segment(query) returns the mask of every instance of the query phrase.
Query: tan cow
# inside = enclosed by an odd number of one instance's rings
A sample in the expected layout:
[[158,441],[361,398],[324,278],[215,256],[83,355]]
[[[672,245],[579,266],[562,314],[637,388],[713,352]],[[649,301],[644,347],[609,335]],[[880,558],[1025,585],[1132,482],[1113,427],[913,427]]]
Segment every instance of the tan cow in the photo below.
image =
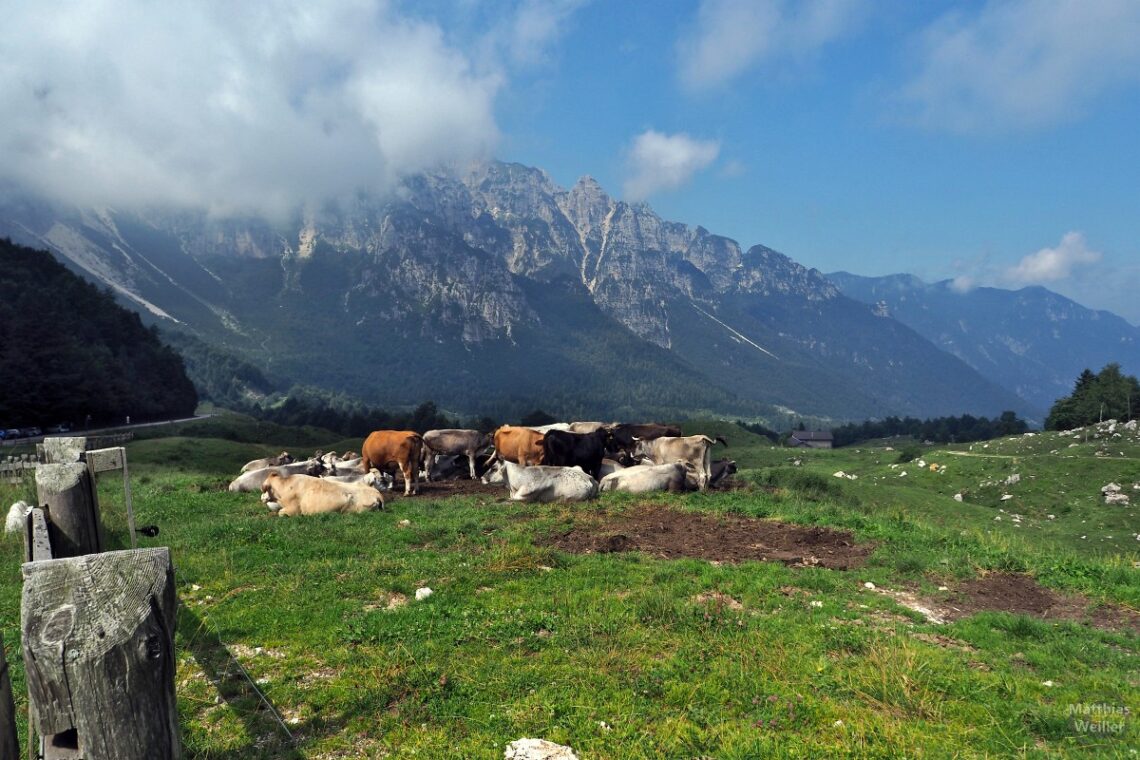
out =
[[715,440],[705,435],[695,435],[684,437],[661,437],[646,441],[638,441],[633,453],[635,457],[644,457],[656,464],[666,464],[676,462],[682,462],[690,465],[696,470],[698,489],[705,490],[711,478],[711,448],[718,441],[727,444],[723,437],[718,436]]
[[277,473],[269,473],[262,486],[262,500],[269,508],[280,516],[312,515],[326,513],[356,513],[384,508],[383,495],[368,483],[339,483],[316,477],[301,475],[284,476]]
[[392,465],[398,466],[405,480],[405,496],[418,492],[418,475],[424,439],[417,433],[412,431],[381,430],[372,432],[365,440],[362,447],[362,467],[366,472],[374,468],[382,472]]
[[510,461],[523,466],[543,464],[543,434],[526,427],[513,427],[509,425],[503,425],[494,432],[494,445],[497,459]]

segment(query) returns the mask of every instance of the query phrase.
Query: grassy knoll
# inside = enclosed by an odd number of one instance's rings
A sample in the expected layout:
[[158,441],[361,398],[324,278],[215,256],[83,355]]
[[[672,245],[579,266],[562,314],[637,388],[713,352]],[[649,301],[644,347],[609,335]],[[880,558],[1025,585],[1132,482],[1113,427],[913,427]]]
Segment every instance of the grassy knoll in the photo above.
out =
[[[1129,757],[1140,744],[1140,634],[1134,629],[989,611],[935,625],[900,601],[906,595],[953,607],[957,588],[1006,573],[1027,574],[1056,595],[1079,593],[1105,610],[1140,609],[1136,507],[1106,506],[1099,489],[1112,479],[1140,503],[1140,440],[1129,436],[1042,434],[967,446],[927,448],[917,458],[882,446],[807,452],[778,448],[731,425],[706,426],[730,439],[726,454],[740,462],[742,487],[724,492],[643,498],[611,493],[587,505],[523,505],[482,493],[443,500],[393,498],[386,513],[278,520],[252,495],[221,490],[245,460],[286,448],[347,448],[355,442],[323,441],[318,431],[279,431],[264,440],[215,419],[205,438],[191,429],[129,444],[138,522],[159,524],[162,533],[142,545],[170,545],[179,577],[178,688],[184,742],[191,758],[360,757],[501,758],[507,742],[528,735],[572,745],[582,758],[930,757]],[[621,553],[570,554],[549,547],[548,539],[590,518],[615,520],[649,508],[767,518],[843,529],[876,547],[864,567],[843,571],[766,562],[732,564]],[[19,541],[9,537],[0,544],[0,624],[23,709],[21,658],[12,656],[19,629]],[[1076,725],[1069,706],[1127,708],[1121,732],[1098,733]],[[293,744],[239,673],[235,658],[257,683],[293,736]],[[111,476],[99,486],[112,527],[123,496]],[[1,488],[4,505],[21,495],[20,488]],[[436,592],[420,603],[413,596],[424,585]]]

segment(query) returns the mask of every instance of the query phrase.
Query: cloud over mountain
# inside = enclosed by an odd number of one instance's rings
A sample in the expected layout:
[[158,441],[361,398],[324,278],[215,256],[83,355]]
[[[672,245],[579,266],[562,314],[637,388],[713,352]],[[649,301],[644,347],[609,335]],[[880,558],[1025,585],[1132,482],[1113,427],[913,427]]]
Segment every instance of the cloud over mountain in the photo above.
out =
[[719,156],[720,146],[718,141],[697,139],[683,133],[669,135],[648,129],[634,139],[628,158],[628,175],[623,187],[626,198],[633,201],[642,200],[657,192],[678,188],[690,181],[695,174],[710,165]]
[[125,205],[151,204],[204,207],[222,213],[244,212],[283,213],[300,204],[365,189],[384,191],[404,174],[446,161],[461,161],[485,155],[499,136],[492,109],[503,77],[451,46],[436,23],[401,16],[387,3],[344,0],[316,4],[287,0],[258,3],[152,3],[141,0],[106,0],[47,4],[18,0],[6,9],[7,37],[0,73],[0,98],[5,104],[5,118],[0,121],[0,179],[76,204]]

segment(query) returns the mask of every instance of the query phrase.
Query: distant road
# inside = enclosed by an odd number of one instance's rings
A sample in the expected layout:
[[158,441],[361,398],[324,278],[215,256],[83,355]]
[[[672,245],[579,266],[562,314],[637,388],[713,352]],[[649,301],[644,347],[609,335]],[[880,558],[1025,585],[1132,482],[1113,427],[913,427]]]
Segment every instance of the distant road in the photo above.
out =
[[43,441],[44,437],[73,436],[88,436],[114,434],[136,429],[176,424],[186,422],[211,418],[216,415],[206,414],[205,415],[169,420],[98,428],[80,429],[74,429],[67,433],[54,433],[46,436],[26,437],[0,441],[0,446],[14,446],[35,444]]

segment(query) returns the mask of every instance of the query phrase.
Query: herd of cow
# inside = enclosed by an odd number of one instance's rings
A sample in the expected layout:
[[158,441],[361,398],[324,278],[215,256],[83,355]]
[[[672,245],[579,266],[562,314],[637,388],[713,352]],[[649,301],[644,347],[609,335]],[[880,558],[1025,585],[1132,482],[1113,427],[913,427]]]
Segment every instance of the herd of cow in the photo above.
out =
[[505,484],[513,501],[577,501],[596,497],[600,490],[636,492],[702,490],[716,485],[736,472],[735,463],[728,459],[712,462],[711,449],[718,442],[728,445],[724,438],[701,435],[682,436],[679,427],[657,424],[576,422],[533,427],[503,425],[492,434],[462,429],[431,430],[421,435],[412,431],[377,430],[367,437],[359,454],[317,454],[305,461],[294,461],[285,451],[279,456],[248,462],[228,490],[257,492],[272,511],[289,516],[330,512],[351,513],[383,508],[383,491],[391,489],[396,472],[403,478],[405,495],[417,494],[421,477],[427,481],[457,478],[465,469],[467,476],[487,484]]

